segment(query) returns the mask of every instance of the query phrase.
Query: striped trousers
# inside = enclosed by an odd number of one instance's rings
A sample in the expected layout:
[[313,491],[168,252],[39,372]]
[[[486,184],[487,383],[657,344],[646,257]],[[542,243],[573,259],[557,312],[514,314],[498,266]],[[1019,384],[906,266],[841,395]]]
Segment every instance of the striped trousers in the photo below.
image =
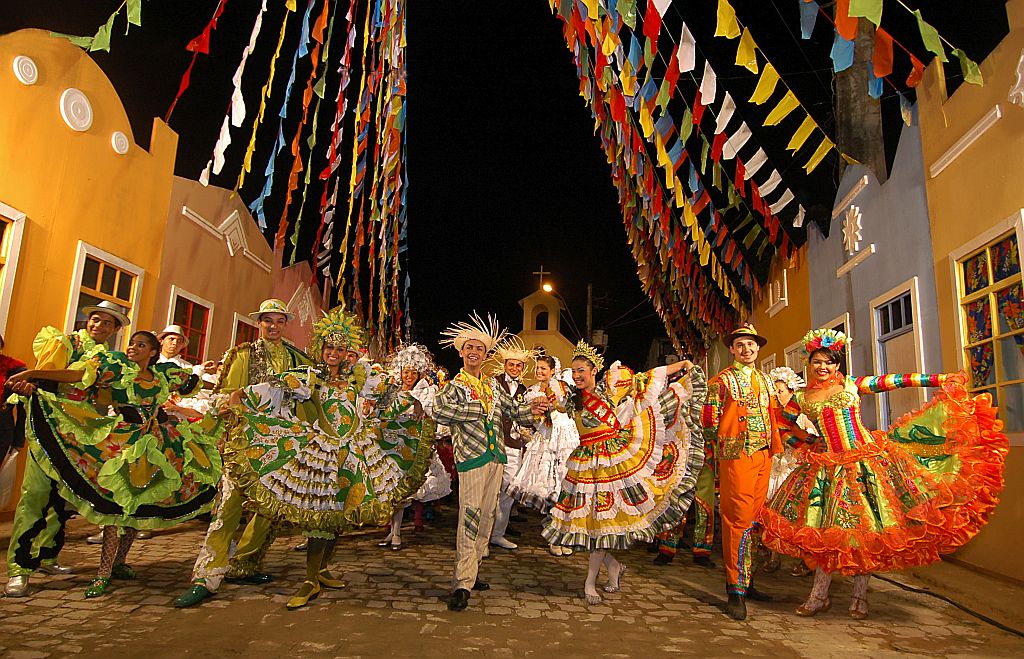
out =
[[459,474],[459,518],[456,543],[456,566],[452,582],[453,588],[470,590],[476,581],[480,563],[487,548],[494,523],[495,515],[502,479],[504,464],[493,462]]

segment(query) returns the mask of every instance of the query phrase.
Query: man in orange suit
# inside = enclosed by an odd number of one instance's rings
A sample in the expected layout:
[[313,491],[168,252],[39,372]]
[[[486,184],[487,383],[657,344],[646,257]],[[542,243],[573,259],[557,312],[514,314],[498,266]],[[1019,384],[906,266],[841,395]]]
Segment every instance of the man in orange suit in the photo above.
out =
[[772,394],[773,386],[766,375],[756,367],[759,349],[768,342],[749,324],[744,324],[723,339],[735,362],[709,381],[707,398],[702,414],[705,442],[713,442],[717,456],[720,486],[719,497],[728,600],[727,609],[730,616],[739,620],[746,619],[746,599],[765,602],[769,596],[756,590],[752,582],[752,560],[759,543],[759,530],[754,521],[767,496],[773,455],[783,451],[773,408],[777,404]]

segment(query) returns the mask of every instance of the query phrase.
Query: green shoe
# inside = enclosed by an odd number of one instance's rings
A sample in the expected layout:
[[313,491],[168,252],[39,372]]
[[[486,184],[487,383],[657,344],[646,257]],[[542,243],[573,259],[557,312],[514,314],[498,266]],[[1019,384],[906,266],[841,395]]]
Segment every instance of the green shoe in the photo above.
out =
[[178,608],[185,608],[193,606],[200,603],[206,599],[212,596],[213,593],[202,584],[194,584],[190,589],[186,591],[174,600],[174,606]]
[[123,580],[136,580],[136,573],[131,567],[126,564],[120,564],[114,566],[112,570],[111,578]]
[[93,598],[98,597],[104,594],[110,582],[110,578],[98,577],[90,582],[85,592],[85,598]]

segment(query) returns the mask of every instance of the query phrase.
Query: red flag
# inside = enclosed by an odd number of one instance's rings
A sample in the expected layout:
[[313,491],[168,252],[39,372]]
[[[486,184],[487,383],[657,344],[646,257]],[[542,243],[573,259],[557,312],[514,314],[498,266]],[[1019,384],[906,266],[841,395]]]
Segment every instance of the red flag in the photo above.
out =
[[712,144],[711,155],[713,161],[717,163],[721,157],[723,149],[728,137],[724,131],[715,136]]
[[619,123],[623,122],[625,118],[625,100],[617,86],[612,85],[610,90],[609,103],[611,111],[611,116],[613,120]]
[[734,179],[736,188],[739,192],[741,196],[746,197],[745,186],[745,168],[740,158],[737,155],[736,160],[735,178]]
[[698,89],[694,100],[693,111],[693,124],[699,127],[704,111],[706,106],[703,105],[699,88]]
[[873,58],[874,75],[877,79],[891,74],[893,69],[893,39],[885,30],[879,27],[875,32],[875,40]]
[[652,50],[657,50],[657,41],[660,34],[662,22],[661,16],[654,4],[654,0],[648,0],[646,11],[644,15],[643,34],[652,40]]
[[664,78],[669,84],[669,96],[673,94],[677,84],[678,79],[680,75],[679,64],[677,57],[678,46],[674,46],[672,54],[669,61],[669,65]]

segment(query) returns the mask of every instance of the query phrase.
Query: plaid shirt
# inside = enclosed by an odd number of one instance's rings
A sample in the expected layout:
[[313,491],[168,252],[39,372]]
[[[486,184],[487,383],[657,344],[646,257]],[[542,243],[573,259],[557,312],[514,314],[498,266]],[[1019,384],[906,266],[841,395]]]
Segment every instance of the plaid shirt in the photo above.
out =
[[495,462],[506,464],[507,460],[501,435],[502,417],[510,418],[524,426],[532,426],[534,422],[529,403],[518,403],[499,385],[492,378],[484,382],[462,370],[434,398],[433,414],[437,423],[448,425],[451,430],[457,471],[464,472]]

